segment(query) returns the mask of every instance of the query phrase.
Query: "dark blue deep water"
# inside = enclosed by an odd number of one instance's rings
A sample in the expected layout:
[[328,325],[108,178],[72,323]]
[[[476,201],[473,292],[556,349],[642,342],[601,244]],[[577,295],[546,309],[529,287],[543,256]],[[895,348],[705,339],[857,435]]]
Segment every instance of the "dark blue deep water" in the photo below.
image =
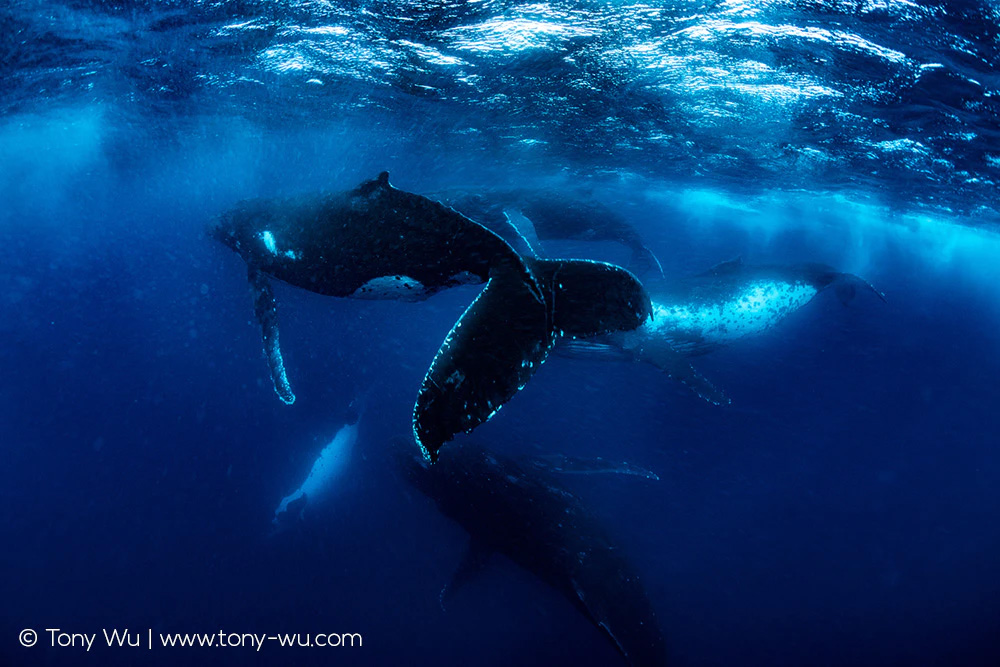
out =
[[[462,557],[467,534],[400,478],[386,458],[391,438],[409,435],[413,399],[439,344],[479,288],[459,287],[417,304],[334,299],[278,284],[285,358],[299,401],[286,407],[273,395],[240,259],[205,235],[207,222],[242,198],[350,188],[386,169],[397,187],[420,194],[450,187],[584,190],[635,225],[675,280],[739,255],[756,264],[820,261],[863,276],[886,294],[887,303],[862,293],[846,307],[827,291],[768,331],[693,361],[733,402],[724,408],[704,403],[650,366],[553,357],[495,419],[443,448],[474,442],[511,457],[550,452],[627,461],[656,471],[661,481],[618,476],[575,476],[562,482],[583,500],[640,575],[676,665],[1000,665],[1000,235],[1000,11],[988,0],[760,0],[619,2],[170,1],[6,0],[0,14],[0,664],[624,665],[612,646],[562,595],[500,557],[441,610],[437,596]],[[293,530],[269,536],[274,508],[303,478],[358,396],[368,397],[355,451],[335,499]],[[99,633],[116,628],[140,633],[361,632],[363,648],[107,648]],[[625,262],[628,254],[615,244],[560,241],[550,254]],[[99,635],[92,649],[52,646],[46,628]],[[18,644],[27,628],[40,632],[34,648]]]

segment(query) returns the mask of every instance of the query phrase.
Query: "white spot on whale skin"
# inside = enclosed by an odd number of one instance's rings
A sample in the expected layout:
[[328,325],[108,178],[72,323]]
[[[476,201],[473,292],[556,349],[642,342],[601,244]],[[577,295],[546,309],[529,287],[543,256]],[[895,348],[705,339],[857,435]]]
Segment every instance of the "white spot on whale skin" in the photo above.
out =
[[275,239],[273,235],[270,231],[265,231],[260,233],[259,237],[260,237],[264,244],[266,249],[273,255],[277,255],[277,248]]
[[351,294],[351,298],[376,300],[385,299],[412,301],[423,300],[432,294],[423,284],[416,280],[407,276],[397,275],[379,277],[368,281]]
[[301,260],[302,254],[293,250],[287,250],[279,252],[276,240],[272,232],[266,230],[258,234],[268,252],[275,256],[281,256],[293,260]]

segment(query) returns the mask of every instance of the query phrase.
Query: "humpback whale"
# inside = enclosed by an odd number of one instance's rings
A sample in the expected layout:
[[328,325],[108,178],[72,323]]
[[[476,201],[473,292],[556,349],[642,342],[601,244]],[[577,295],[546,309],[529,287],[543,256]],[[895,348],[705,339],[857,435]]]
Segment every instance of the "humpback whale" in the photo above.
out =
[[272,523],[274,529],[279,530],[292,522],[300,519],[309,504],[321,502],[334,491],[337,480],[344,476],[351,460],[352,453],[358,437],[358,423],[362,414],[352,409],[345,423],[324,447],[314,462],[306,478],[299,487],[282,499],[275,511]]
[[436,193],[430,195],[495,231],[517,247],[519,243],[538,256],[544,252],[539,241],[550,240],[607,241],[622,244],[632,252],[628,268],[639,275],[663,276],[662,265],[635,228],[616,212],[604,204],[588,198],[571,196],[547,190],[491,190],[471,192],[455,190]]
[[394,442],[390,450],[403,477],[435,502],[441,513],[459,523],[470,535],[467,549],[450,582],[441,592],[442,606],[486,565],[492,554],[500,553],[559,592],[613,643],[614,648],[633,666],[665,665],[667,658],[665,643],[650,602],[637,574],[580,500],[537,467],[526,466],[468,442],[433,467]]
[[427,458],[436,460],[442,444],[490,419],[530,379],[560,337],[591,336],[636,328],[649,316],[651,306],[644,288],[630,272],[610,264],[581,260],[550,260],[522,257],[498,235],[441,203],[390,186],[387,171],[347,192],[244,201],[215,220],[209,233],[245,260],[264,347],[276,393],[286,404],[295,401],[281,351],[276,305],[269,277],[323,295],[364,299],[381,298],[420,301],[444,289],[463,284],[487,284],[446,337],[431,364],[418,393],[413,416],[413,436]]
[[759,334],[771,328],[808,303],[822,291],[832,288],[845,305],[854,297],[859,289],[872,292],[885,302],[885,297],[866,281],[852,274],[840,272],[825,264],[809,263],[790,265],[748,265],[738,258],[717,265],[707,271],[677,282],[651,289],[654,317],[633,331],[615,332],[588,340],[567,341],[559,345],[556,352],[565,356],[651,363],[684,384],[701,397],[715,404],[729,404],[728,397],[694,369],[688,358],[701,355],[745,337]]

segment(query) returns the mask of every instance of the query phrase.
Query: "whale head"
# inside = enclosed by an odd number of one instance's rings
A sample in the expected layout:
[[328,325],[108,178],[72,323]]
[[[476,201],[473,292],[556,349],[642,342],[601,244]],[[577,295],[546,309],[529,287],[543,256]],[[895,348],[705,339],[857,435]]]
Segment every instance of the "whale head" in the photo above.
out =
[[242,241],[247,231],[245,222],[231,210],[214,217],[208,225],[206,232],[209,237],[221,243],[235,252],[239,253],[242,248]]

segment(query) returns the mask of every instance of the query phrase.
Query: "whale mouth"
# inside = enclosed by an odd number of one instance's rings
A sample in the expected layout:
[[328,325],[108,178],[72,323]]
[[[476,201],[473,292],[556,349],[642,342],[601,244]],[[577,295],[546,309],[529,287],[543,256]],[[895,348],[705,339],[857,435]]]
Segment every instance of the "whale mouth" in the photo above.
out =
[[222,214],[211,219],[206,226],[205,231],[207,236],[221,243],[234,251],[238,251],[240,246],[237,233],[237,229],[233,222],[232,217],[228,214]]
[[206,235],[211,238],[221,242],[231,247],[234,237],[231,227],[227,225],[225,220],[221,216],[212,219],[206,226],[205,231]]

